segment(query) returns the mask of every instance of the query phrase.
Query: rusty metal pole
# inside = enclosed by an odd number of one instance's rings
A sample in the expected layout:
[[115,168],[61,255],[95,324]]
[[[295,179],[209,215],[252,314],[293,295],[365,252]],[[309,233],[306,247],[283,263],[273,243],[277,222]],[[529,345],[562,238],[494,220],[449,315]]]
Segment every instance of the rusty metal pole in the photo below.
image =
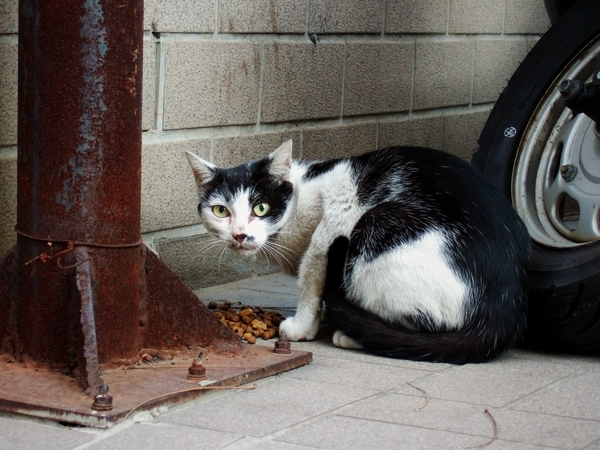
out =
[[[31,281],[19,283],[16,352],[26,358],[52,365],[75,364],[83,355],[72,347],[81,328],[76,317],[81,307],[72,303],[68,265],[77,264],[77,282],[93,275],[94,315],[82,320],[94,319],[98,359],[100,363],[133,357],[141,346],[138,319],[140,282],[141,88],[143,21],[143,1],[85,0],[20,0],[19,57],[18,207],[17,218],[19,279]],[[79,247],[77,254],[67,251],[71,246]]]
[[[169,389],[163,398],[182,398],[181,384],[167,375],[149,380],[147,371],[123,374],[110,368],[128,367],[137,362],[144,347],[153,354],[197,351],[200,347],[223,357],[259,358],[247,370],[233,358],[234,369],[210,370],[221,382],[239,384],[308,363],[311,355],[301,352],[273,361],[257,350],[250,356],[239,338],[217,319],[179,279],[142,244],[140,236],[141,170],[141,93],[143,21],[143,0],[19,0],[19,70],[17,243],[0,262],[0,409],[102,426],[123,417],[142,397]],[[81,394],[72,392],[55,371],[29,371],[23,367],[48,368],[76,378],[79,386],[95,396],[95,401],[81,405]],[[117,387],[109,391],[106,383]],[[112,397],[117,397],[113,412]]]
[[143,0],[19,0],[19,68],[17,245],[3,258],[0,269],[0,354],[10,354],[23,363],[30,362],[75,373],[83,386],[97,388],[99,367],[126,363],[138,359],[141,346],[153,346],[159,349],[186,349],[199,345],[223,352],[236,352],[244,348],[240,340],[217,320],[180,281],[142,243],[140,235],[141,173],[141,94],[143,27]]

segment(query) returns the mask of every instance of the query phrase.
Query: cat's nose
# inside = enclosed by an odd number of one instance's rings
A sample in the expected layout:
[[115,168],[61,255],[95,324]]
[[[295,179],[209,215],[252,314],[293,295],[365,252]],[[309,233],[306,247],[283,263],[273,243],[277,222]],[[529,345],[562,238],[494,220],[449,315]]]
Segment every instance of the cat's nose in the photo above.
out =
[[242,243],[248,236],[245,234],[234,234],[233,237],[238,243]]

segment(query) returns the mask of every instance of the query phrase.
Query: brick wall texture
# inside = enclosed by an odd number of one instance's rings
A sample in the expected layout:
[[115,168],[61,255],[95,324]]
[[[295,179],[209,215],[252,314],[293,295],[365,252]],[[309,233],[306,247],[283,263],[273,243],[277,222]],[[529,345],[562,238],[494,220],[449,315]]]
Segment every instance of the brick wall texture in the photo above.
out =
[[[400,144],[431,146],[469,159],[493,103],[516,67],[549,24],[541,0],[145,0],[144,25],[142,228],[143,236],[190,286],[197,287],[228,281],[257,272],[274,270],[250,261],[243,267],[216,253],[224,270],[216,270],[213,256],[202,249],[209,246],[197,219],[193,179],[182,152],[188,149],[217,164],[234,166],[248,159],[262,157],[288,138],[294,139],[296,157],[322,159],[362,153],[383,146]],[[0,0],[0,252],[5,253],[16,240],[13,229],[16,219],[17,54],[18,36],[17,0]]]

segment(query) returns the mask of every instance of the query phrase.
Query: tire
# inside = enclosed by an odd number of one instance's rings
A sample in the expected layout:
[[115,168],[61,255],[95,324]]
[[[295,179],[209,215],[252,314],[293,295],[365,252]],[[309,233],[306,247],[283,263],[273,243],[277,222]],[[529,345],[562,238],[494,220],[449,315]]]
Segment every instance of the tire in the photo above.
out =
[[[527,344],[552,350],[585,351],[600,352],[600,157],[600,134],[589,117],[582,114],[574,116],[564,105],[557,88],[562,80],[575,78],[588,83],[600,56],[600,7],[595,0],[582,0],[564,15],[536,44],[514,74],[492,110],[479,139],[479,146],[471,162],[492,180],[510,200],[529,230],[532,246]],[[568,182],[569,175],[561,175],[559,169],[573,161],[578,173]]]

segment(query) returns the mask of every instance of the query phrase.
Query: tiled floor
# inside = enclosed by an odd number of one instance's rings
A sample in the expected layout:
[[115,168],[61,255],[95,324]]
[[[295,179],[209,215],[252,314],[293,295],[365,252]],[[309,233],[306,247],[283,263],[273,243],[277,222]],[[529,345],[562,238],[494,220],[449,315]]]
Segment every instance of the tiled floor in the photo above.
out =
[[[0,449],[261,449],[454,449],[480,448],[499,449],[534,449],[547,448],[600,450],[600,357],[547,355],[517,349],[499,360],[487,364],[458,366],[393,360],[333,347],[325,331],[315,342],[294,343],[293,348],[312,352],[314,360],[307,366],[260,381],[256,389],[212,392],[195,401],[155,414],[141,413],[109,430],[73,429],[5,414],[0,415]],[[201,291],[202,299],[227,299],[277,307],[291,314],[296,297],[293,279],[274,275]]]

